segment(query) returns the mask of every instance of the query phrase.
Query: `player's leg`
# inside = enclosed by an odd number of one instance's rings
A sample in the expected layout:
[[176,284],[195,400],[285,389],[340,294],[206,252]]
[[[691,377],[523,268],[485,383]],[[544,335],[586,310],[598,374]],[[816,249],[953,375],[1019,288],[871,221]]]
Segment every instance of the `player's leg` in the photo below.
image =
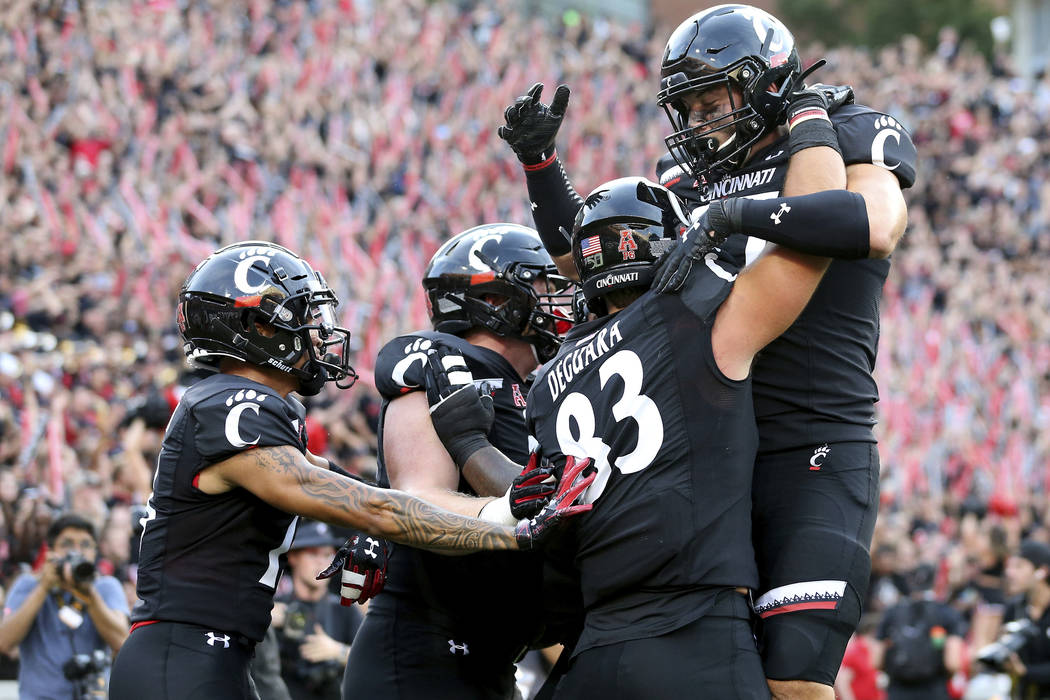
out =
[[493,659],[485,644],[459,632],[449,631],[389,600],[381,608],[376,600],[354,638],[342,685],[343,699],[368,697],[407,700],[426,698],[430,700],[500,700],[511,697],[514,691],[514,667],[511,659]]
[[758,700],[770,698],[749,622],[750,611],[746,597],[728,590],[705,616],[668,634],[590,649],[577,656],[555,692],[555,699],[600,698],[604,700],[676,700],[693,697],[705,697],[729,700]]
[[870,546],[878,504],[878,447],[870,443],[833,443],[806,450],[764,455],[757,460],[753,488],[754,538],[761,582],[755,604],[763,666],[776,700],[823,700],[835,697],[832,688],[848,640],[858,623],[870,573]]
[[251,648],[230,635],[222,632],[176,623],[159,622],[138,628],[128,637],[114,662],[110,680],[109,697],[113,700],[138,700],[147,695],[156,700],[209,700],[215,698],[229,698],[233,700],[257,700],[248,672],[251,655]]

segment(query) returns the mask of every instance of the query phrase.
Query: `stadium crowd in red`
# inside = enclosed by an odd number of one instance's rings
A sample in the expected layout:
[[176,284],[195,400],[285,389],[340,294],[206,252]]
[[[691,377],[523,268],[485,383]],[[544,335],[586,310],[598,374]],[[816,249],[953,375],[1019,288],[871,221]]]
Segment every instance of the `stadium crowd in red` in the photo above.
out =
[[[580,191],[622,174],[650,174],[668,125],[655,104],[656,67],[666,33],[594,18],[549,25],[516,12],[510,0],[473,4],[405,0],[397,3],[340,2],[39,2],[15,0],[0,11],[0,376],[0,553],[3,581],[35,559],[54,508],[71,507],[102,527],[102,555],[127,581],[132,507],[146,501],[159,433],[186,377],[171,304],[191,266],[219,245],[249,238],[272,240],[302,252],[327,274],[358,345],[356,365],[366,379],[350,392],[329,391],[311,404],[312,447],[365,474],[374,468],[376,400],[367,372],[381,343],[401,332],[427,325],[420,273],[441,240],[478,223],[503,220],[532,224],[519,165],[495,135],[505,105],[534,80],[571,85],[573,94],[559,146]],[[1004,557],[1024,532],[1045,540],[1050,486],[1050,291],[1044,276],[1050,253],[1050,77],[1029,83],[948,36],[930,51],[911,36],[881,50],[807,48],[802,55],[830,59],[819,78],[856,85],[858,100],[901,117],[920,151],[919,183],[908,192],[910,221],[884,293],[879,368],[883,506],[873,551],[892,542],[897,563],[877,563],[871,612],[892,600],[893,577],[921,561],[938,564],[938,591],[967,606],[995,596]]]

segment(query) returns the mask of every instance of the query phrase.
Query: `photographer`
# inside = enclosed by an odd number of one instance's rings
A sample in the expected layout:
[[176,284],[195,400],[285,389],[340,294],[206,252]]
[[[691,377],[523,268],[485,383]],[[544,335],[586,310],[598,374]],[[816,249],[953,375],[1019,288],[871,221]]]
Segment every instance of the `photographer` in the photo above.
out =
[[128,607],[122,587],[115,578],[96,575],[97,539],[91,522],[76,514],[64,514],[53,520],[47,531],[48,557],[38,573],[21,575],[12,586],[0,625],[0,651],[11,654],[17,647],[21,661],[18,681],[21,698],[64,698],[103,697],[111,650],[117,651],[128,635]]
[[988,645],[975,645],[977,649],[976,658],[985,668],[1010,674],[1014,679],[1014,697],[1024,700],[1050,699],[1050,604],[1050,546],[1029,539],[1021,544],[1018,551],[1007,560],[1005,572],[1007,594],[1012,597],[1004,609],[1001,626],[995,640]]
[[288,565],[292,587],[290,592],[277,594],[272,616],[272,625],[275,629],[281,657],[281,674],[293,700],[320,698],[336,700],[340,699],[340,685],[352,641],[363,618],[357,607],[342,607],[338,597],[329,591],[327,580],[316,580],[316,574],[330,564],[336,551],[334,534],[325,523],[308,521],[301,524],[288,554]]

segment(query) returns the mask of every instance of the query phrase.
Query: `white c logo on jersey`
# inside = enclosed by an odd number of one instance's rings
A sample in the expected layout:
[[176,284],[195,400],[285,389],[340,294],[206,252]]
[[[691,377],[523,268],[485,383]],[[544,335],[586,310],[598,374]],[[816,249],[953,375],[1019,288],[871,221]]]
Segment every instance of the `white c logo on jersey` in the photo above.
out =
[[248,271],[256,261],[262,261],[268,268],[269,264],[269,257],[262,255],[254,255],[247,257],[239,262],[234,274],[234,283],[238,289],[247,294],[253,294],[261,290],[268,285],[268,281],[264,279],[259,285],[252,285],[248,280]]
[[412,364],[416,362],[426,363],[428,351],[432,345],[430,340],[421,338],[417,338],[405,347],[404,351],[407,356],[399,361],[393,368],[391,376],[394,382],[400,386],[413,388],[419,385],[410,385],[406,383],[405,376]]
[[256,436],[254,440],[246,441],[241,438],[239,427],[240,418],[245,409],[251,409],[257,416],[261,407],[255,403],[238,403],[231,408],[227,416],[225,423],[225,435],[227,439],[233,447],[244,447],[257,444],[261,436]]
[[891,167],[885,163],[885,144],[888,139],[892,137],[899,146],[901,142],[901,133],[898,129],[898,123],[893,118],[883,115],[875,121],[876,127],[883,128],[876,135],[872,143],[872,163],[891,171],[899,167],[900,161]]

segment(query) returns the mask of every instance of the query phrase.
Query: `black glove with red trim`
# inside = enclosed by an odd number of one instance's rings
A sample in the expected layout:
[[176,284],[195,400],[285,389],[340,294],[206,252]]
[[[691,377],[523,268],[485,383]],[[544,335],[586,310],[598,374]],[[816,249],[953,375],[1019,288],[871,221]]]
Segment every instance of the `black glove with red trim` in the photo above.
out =
[[582,504],[578,502],[587,488],[594,480],[598,470],[591,466],[591,460],[567,456],[565,467],[557,491],[539,513],[530,519],[520,521],[515,529],[516,538],[520,548],[526,550],[540,547],[566,520],[586,512],[593,508],[592,504]]
[[331,564],[316,576],[317,580],[327,579],[341,569],[340,605],[345,606],[363,603],[379,594],[385,585],[390,549],[389,543],[385,540],[367,535],[362,534],[349,537],[338,550]]
[[522,471],[513,481],[508,494],[511,513],[515,520],[529,519],[538,514],[556,492],[558,484],[556,469],[545,460],[540,465],[538,452],[533,452],[526,467]]

